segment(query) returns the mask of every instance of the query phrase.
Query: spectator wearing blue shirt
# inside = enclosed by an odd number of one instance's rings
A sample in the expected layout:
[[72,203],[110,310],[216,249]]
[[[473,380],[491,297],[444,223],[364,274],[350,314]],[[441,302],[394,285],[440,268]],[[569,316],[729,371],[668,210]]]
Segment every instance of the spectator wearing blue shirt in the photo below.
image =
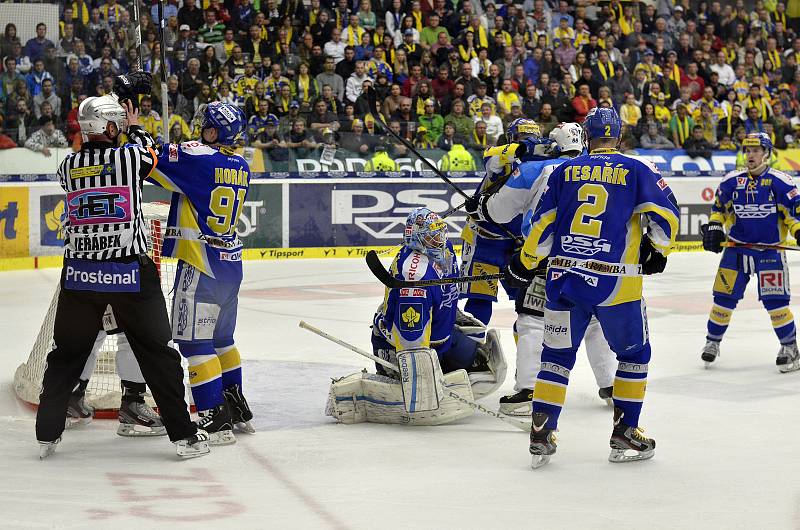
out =
[[32,62],[39,58],[44,58],[46,48],[54,48],[55,46],[53,42],[46,38],[47,27],[42,21],[36,25],[36,38],[29,39],[24,48],[24,54],[29,57]]

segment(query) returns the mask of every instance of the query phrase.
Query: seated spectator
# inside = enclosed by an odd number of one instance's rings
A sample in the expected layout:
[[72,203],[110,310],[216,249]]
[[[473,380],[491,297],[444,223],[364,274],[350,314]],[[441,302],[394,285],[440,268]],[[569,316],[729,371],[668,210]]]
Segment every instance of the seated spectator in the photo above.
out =
[[300,102],[301,108],[307,111],[311,109],[312,102],[319,96],[320,92],[319,85],[314,77],[310,75],[308,63],[301,63],[298,68],[298,71],[291,83],[293,97]]
[[355,103],[356,101],[363,91],[364,81],[369,81],[371,86],[371,80],[366,73],[366,64],[362,61],[357,61],[355,64],[355,69],[352,75],[347,80],[345,84],[345,96],[346,100]]
[[653,107],[655,119],[659,121],[664,126],[668,125],[670,120],[672,116],[672,112],[670,110],[666,105],[666,98],[663,93],[659,93],[657,97],[655,102],[649,102]]
[[309,128],[316,136],[318,140],[321,140],[322,131],[328,129],[335,132],[339,129],[340,125],[336,115],[332,112],[328,110],[328,104],[323,100],[321,99],[316,101],[313,112],[308,116]]
[[431,139],[425,126],[420,125],[416,129],[414,137],[412,141],[412,145],[417,149],[432,149],[436,146],[431,140]]
[[707,142],[715,149],[717,145],[717,132],[719,119],[712,109],[704,101],[700,105],[700,117],[696,121],[696,127],[700,127]]
[[480,115],[483,104],[485,103],[489,104],[493,113],[496,106],[496,102],[495,99],[487,95],[487,85],[481,81],[476,87],[475,93],[467,98],[467,101],[470,114],[474,117]]
[[435,111],[435,104],[434,99],[430,98],[424,102],[424,114],[418,117],[419,124],[425,127],[428,132],[427,136],[433,144],[437,142],[443,131],[444,125],[444,120],[442,116]]
[[435,109],[438,111],[438,101],[433,96],[432,84],[427,80],[423,80],[418,83],[416,94],[412,99],[412,111],[417,118],[423,115],[425,111],[425,105],[428,100],[433,100]]
[[693,127],[691,137],[684,142],[683,146],[687,153],[687,155],[693,158],[703,158],[707,159],[711,157],[713,146],[708,142],[704,136],[702,127],[696,125]]
[[[384,140],[384,143],[387,147],[389,154],[393,157],[407,156],[408,149],[404,144],[391,135],[387,135]],[[389,128],[397,135],[407,140],[411,139],[405,136],[404,135],[400,122],[392,119],[389,123]]]
[[[139,103],[140,109],[140,114],[139,119],[141,127],[145,130],[159,143],[163,141],[162,129],[163,125],[161,116],[156,111],[152,109],[152,99],[150,96],[146,95],[141,98]],[[174,143],[171,136],[170,137],[170,141]]]
[[181,127],[183,132],[183,136],[188,137],[192,136],[192,132],[187,120],[184,119],[182,115],[173,112],[172,102],[168,103],[169,120],[168,118],[168,129],[171,130],[177,124]]
[[486,125],[487,129],[486,133],[489,138],[491,144],[494,144],[498,137],[504,132],[502,120],[492,112],[492,106],[488,103],[484,103],[481,108],[481,115],[475,117],[476,122],[481,121]]
[[739,148],[736,144],[732,139],[730,135],[724,134],[720,140],[718,149],[720,150],[736,152]]
[[46,24],[39,22],[36,26],[36,37],[29,39],[25,45],[24,50],[24,54],[34,61],[39,58],[43,58],[47,48],[51,48],[55,49],[55,45],[53,42],[46,38],[47,30]]
[[643,149],[674,149],[674,144],[659,131],[659,126],[656,122],[652,121],[646,125],[646,132],[639,137],[639,142]]
[[458,99],[453,102],[451,113],[444,118],[445,125],[452,124],[455,129],[456,134],[462,138],[467,138],[471,137],[476,123],[470,117],[465,114],[465,105],[463,100]]
[[324,64],[324,71],[317,75],[316,79],[321,87],[328,85],[332,88],[335,98],[339,101],[343,100],[345,93],[345,87],[343,78],[335,72],[335,63],[332,57],[326,57]]
[[745,130],[747,134],[754,132],[765,132],[764,123],[761,118],[761,114],[756,106],[752,106],[746,109],[747,118],[744,123]]
[[472,135],[468,141],[468,148],[482,153],[486,148],[493,146],[493,143],[487,135],[487,124],[481,120],[477,120],[475,124],[474,130]]
[[38,95],[41,91],[43,82],[46,80],[54,81],[53,76],[45,70],[44,60],[40,58],[35,61],[32,71],[26,76],[26,81],[28,86],[28,90],[31,95],[34,96]]
[[341,147],[346,150],[357,154],[363,157],[371,152],[376,140],[369,135],[365,134],[363,121],[357,118],[352,121],[351,130],[350,132],[341,136]]
[[449,77],[449,68],[445,65],[441,65],[438,70],[437,77],[431,83],[433,95],[440,103],[453,89],[455,84]]
[[29,137],[27,139],[24,144],[25,147],[35,152],[39,152],[48,157],[53,155],[49,148],[54,147],[67,147],[68,145],[66,138],[62,132],[56,128],[52,117],[42,117],[38,122],[40,128]]
[[623,124],[630,128],[634,128],[638,123],[642,116],[642,110],[637,104],[633,93],[627,94],[625,102],[620,109],[620,118]]
[[586,83],[579,85],[577,94],[572,100],[572,107],[575,113],[574,120],[577,123],[583,123],[589,111],[597,106],[597,101],[591,97],[590,89],[590,85]]
[[0,102],[6,101],[9,96],[14,92],[16,83],[20,81],[24,83],[27,81],[25,79],[21,74],[16,71],[17,66],[13,58],[9,57],[5,57],[3,61],[4,65],[4,71],[0,75]]
[[452,148],[453,145],[459,143],[463,143],[463,140],[457,136],[454,126],[451,124],[446,124],[443,131],[442,135],[438,139],[436,147],[441,150],[448,151]]
[[291,130],[284,137],[284,143],[285,147],[294,150],[296,157],[303,158],[309,156],[312,151],[317,148],[317,144],[305,129],[305,122],[301,119],[294,119],[291,124]]
[[179,81],[177,76],[170,76],[167,82],[167,96],[168,102],[175,110],[175,112],[181,115],[185,121],[189,121],[192,119],[194,112],[189,102],[184,95],[179,92]]
[[41,117],[41,105],[46,102],[49,103],[52,108],[53,112],[56,116],[61,116],[61,100],[53,91],[53,79],[46,79],[42,84],[40,93],[33,98],[33,103],[34,113],[37,118]]
[[553,114],[551,104],[546,102],[542,104],[540,113],[536,121],[540,126],[543,137],[548,137],[550,133],[558,124],[560,120]]
[[671,119],[669,123],[669,128],[673,144],[677,147],[683,147],[685,142],[690,138],[695,125],[694,121],[689,115],[687,106],[681,104],[676,108],[676,113]]
[[513,88],[511,79],[504,79],[502,82],[502,88],[500,92],[496,94],[497,107],[499,115],[503,117],[511,113],[512,104],[516,103],[521,105],[519,94]]

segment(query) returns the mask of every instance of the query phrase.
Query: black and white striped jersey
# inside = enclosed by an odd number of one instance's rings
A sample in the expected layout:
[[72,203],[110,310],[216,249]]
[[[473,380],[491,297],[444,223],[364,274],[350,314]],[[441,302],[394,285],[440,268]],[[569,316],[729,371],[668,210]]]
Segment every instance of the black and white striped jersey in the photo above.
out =
[[143,179],[150,174],[157,164],[157,157],[153,147],[155,143],[151,136],[140,127],[133,126],[128,129],[128,136],[137,143],[116,147],[100,142],[86,142],[79,151],[68,155],[59,166],[58,175],[61,186],[66,191],[65,232],[65,257],[95,260],[108,260],[147,253],[147,227],[141,210]]

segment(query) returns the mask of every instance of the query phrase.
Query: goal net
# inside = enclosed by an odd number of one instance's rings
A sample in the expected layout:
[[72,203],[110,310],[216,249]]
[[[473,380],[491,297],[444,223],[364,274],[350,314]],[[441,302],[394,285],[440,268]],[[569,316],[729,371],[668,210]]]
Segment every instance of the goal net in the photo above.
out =
[[[96,363],[88,384],[85,401],[95,409],[95,417],[102,418],[115,417],[120,405],[121,393],[121,384],[116,365],[116,357],[118,349],[116,335],[108,335],[97,353]],[[60,287],[57,285],[48,310],[27,361],[17,368],[14,379],[14,387],[18,398],[34,407],[38,406],[47,355],[53,348],[53,330]],[[171,312],[171,292],[175,274],[175,260],[162,257],[164,230],[169,207],[168,203],[155,202],[143,204],[143,212],[148,228],[150,255],[159,272],[162,287],[169,312]],[[146,399],[150,405],[155,405],[148,393]]]

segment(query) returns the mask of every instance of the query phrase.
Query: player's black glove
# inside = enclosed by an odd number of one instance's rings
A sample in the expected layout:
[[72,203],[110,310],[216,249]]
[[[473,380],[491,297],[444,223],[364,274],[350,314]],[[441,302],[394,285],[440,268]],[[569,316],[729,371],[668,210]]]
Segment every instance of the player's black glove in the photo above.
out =
[[646,275],[662,273],[666,266],[668,258],[655,249],[649,237],[643,235],[640,247],[640,259],[639,261],[642,267],[642,273]]
[[114,80],[114,91],[119,97],[120,102],[126,100],[131,100],[134,104],[138,102],[138,98],[133,96],[144,94],[150,94],[152,87],[152,77],[150,73],[138,71],[122,75],[116,76]]
[[533,280],[538,269],[529,269],[524,266],[521,261],[520,253],[516,252],[512,257],[504,268],[503,272],[505,276],[505,280],[511,287],[518,288],[526,288]]
[[464,201],[464,210],[469,217],[478,218],[478,211],[480,207],[480,197],[479,193],[469,197]]
[[726,239],[725,233],[722,224],[718,222],[711,222],[701,226],[701,230],[703,238],[703,246],[704,250],[718,253],[723,250],[721,245]]

